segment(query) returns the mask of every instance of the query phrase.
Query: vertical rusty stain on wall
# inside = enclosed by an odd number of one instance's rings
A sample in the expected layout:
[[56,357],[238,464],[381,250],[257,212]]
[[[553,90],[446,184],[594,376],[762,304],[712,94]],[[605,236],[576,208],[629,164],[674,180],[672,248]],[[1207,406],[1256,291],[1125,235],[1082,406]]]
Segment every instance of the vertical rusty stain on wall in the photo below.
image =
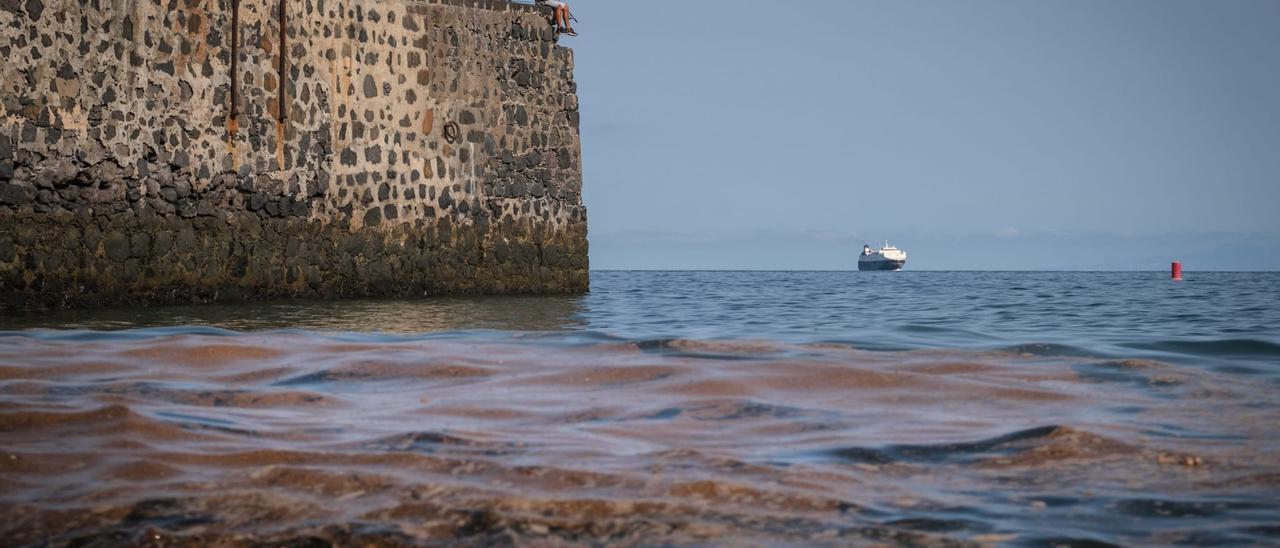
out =
[[287,89],[286,82],[288,81],[287,76],[287,29],[286,8],[287,0],[279,0],[279,7],[278,15],[279,25],[279,44],[278,61],[279,83],[278,108],[278,120],[282,122],[287,119],[286,99]]
[[279,41],[278,48],[278,76],[276,128],[276,148],[275,153],[278,169],[283,170],[288,169],[284,152],[286,136],[285,123],[287,116],[286,99],[288,91],[287,86],[287,27],[286,8],[287,0],[279,0],[277,13]]
[[230,105],[227,126],[229,132],[231,145],[234,146],[234,135],[238,128],[239,101],[240,103],[238,80],[238,52],[240,39],[239,34],[239,0],[231,0],[230,58],[229,66],[230,74]]

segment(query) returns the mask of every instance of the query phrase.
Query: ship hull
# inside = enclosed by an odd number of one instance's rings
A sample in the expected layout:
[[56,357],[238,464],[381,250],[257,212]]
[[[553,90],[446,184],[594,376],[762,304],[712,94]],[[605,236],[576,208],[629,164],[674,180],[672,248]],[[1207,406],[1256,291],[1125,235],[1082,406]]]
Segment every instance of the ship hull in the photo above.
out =
[[870,261],[859,261],[858,265],[859,271],[887,271],[900,270],[905,264],[906,260],[889,260]]

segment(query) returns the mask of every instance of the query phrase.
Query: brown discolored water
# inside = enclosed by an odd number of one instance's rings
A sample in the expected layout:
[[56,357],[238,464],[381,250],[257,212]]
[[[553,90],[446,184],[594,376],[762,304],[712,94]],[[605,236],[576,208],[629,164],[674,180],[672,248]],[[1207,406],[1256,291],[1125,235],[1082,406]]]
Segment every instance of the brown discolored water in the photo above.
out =
[[5,545],[338,543],[343,544],[566,543],[897,544],[1280,543],[1280,466],[1275,382],[1154,360],[1075,357],[1024,349],[869,351],[847,344],[587,337],[510,331],[410,337],[382,337],[302,332],[242,333],[176,330],[104,333],[13,332],[0,338],[0,533]]

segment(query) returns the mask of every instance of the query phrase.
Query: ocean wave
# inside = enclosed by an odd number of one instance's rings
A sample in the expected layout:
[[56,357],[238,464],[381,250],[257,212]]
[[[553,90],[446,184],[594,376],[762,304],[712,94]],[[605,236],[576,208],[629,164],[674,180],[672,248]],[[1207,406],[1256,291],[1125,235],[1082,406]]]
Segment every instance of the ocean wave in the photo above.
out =
[[1268,340],[1248,338],[1223,338],[1219,339],[1182,339],[1132,342],[1121,345],[1127,348],[1165,353],[1218,358],[1222,357],[1239,358],[1273,358],[1280,357],[1280,343]]
[[[1280,470],[1275,463],[1277,410],[1270,386],[1171,361],[1106,357],[1067,344],[881,352],[850,344],[483,330],[422,334],[336,333],[301,330],[243,332],[193,327],[104,332],[25,331],[0,337],[0,511],[11,518],[0,526],[0,535],[14,543],[130,542],[151,534],[178,543],[261,542],[530,542],[703,543],[1018,542],[1041,538],[1166,540],[1175,534],[1217,531],[1208,521],[1230,520],[1244,528],[1271,524],[1256,502]],[[1263,542],[1266,534],[1239,529],[1232,538]],[[1154,501],[1173,503],[1173,516],[1159,516]]]

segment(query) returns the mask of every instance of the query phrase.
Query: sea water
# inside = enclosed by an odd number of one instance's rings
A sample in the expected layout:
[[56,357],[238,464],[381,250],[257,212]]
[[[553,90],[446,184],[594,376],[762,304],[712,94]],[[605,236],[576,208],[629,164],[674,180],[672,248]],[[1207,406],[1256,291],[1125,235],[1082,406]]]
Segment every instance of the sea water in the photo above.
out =
[[1280,281],[1278,273],[1188,273],[1181,283],[1155,272],[593,272],[589,295],[282,302],[27,313],[0,316],[0,537],[5,544],[330,542],[348,544],[495,543],[974,544],[1266,544],[1280,542]]

